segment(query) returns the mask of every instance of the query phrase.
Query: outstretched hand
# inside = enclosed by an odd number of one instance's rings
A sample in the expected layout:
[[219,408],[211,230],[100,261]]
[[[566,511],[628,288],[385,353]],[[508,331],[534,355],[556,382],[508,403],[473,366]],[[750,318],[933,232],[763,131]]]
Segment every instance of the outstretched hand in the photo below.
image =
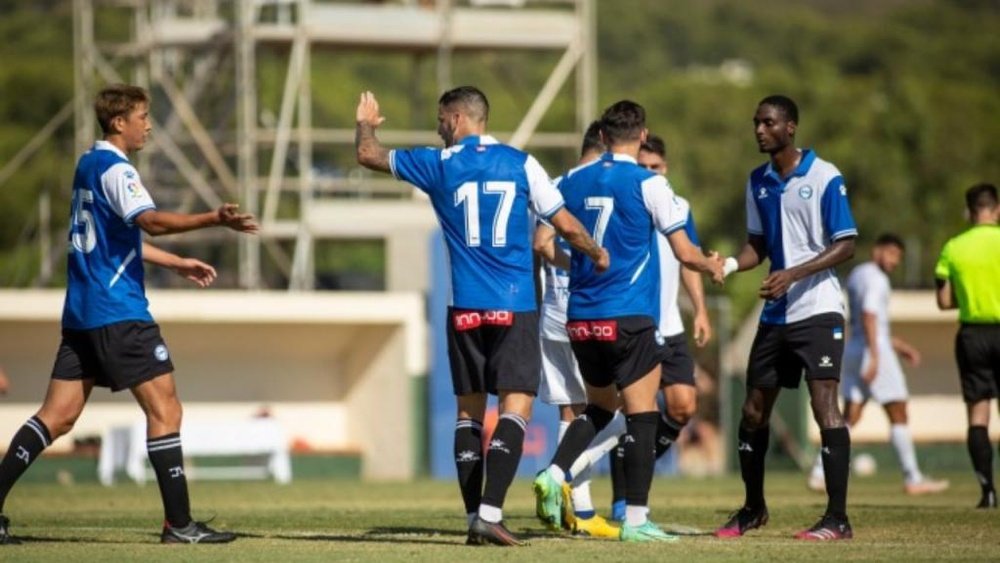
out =
[[239,208],[238,204],[228,203],[224,203],[217,211],[220,225],[227,227],[235,231],[254,234],[258,232],[259,228],[254,219],[254,215],[247,213],[238,213]]
[[358,124],[369,125],[372,127],[377,127],[383,123],[385,119],[380,113],[379,104],[373,93],[369,91],[365,91],[361,95],[356,111],[356,121]]
[[216,270],[210,265],[193,258],[182,258],[178,264],[173,267],[173,270],[183,277],[193,282],[200,287],[205,288],[212,284],[217,276]]
[[712,282],[718,285],[723,285],[725,277],[724,268],[724,260],[719,253],[715,251],[710,251],[707,256],[707,261],[709,265],[711,278]]

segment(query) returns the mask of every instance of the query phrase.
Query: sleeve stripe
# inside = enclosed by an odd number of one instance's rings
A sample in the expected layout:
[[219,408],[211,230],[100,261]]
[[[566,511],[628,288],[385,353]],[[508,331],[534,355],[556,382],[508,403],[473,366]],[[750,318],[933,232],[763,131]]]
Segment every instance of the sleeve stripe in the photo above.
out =
[[393,177],[397,179],[400,179],[397,173],[395,160],[396,154],[396,150],[394,149],[389,151],[389,163],[390,171]]
[[147,205],[138,208],[129,213],[124,219],[127,224],[132,224],[135,217],[136,217],[141,213],[148,210],[156,209],[156,205]]
[[661,231],[664,235],[668,235],[681,229],[686,225],[686,219],[669,226]]
[[831,240],[835,241],[840,239],[858,235],[858,230],[853,228],[851,229],[846,229],[833,234],[831,237]]
[[550,210],[543,213],[540,215],[545,219],[549,219],[561,209],[565,206],[565,202],[560,200],[560,203]]

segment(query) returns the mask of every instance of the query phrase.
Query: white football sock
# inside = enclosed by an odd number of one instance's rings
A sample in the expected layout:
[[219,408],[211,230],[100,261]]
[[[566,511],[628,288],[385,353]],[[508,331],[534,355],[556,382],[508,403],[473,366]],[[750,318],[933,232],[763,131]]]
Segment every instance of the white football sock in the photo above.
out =
[[921,481],[923,477],[919,469],[914,446],[911,434],[907,425],[903,424],[892,424],[890,431],[890,439],[894,448],[903,471],[905,482],[909,484],[917,483]]

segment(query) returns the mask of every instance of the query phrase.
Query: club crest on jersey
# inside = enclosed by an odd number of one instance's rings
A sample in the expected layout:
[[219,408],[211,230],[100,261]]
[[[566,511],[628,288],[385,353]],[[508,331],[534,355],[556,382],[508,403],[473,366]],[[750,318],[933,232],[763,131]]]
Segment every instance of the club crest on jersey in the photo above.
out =
[[136,182],[129,182],[126,186],[128,193],[130,198],[135,199],[142,197],[144,191],[141,185]]
[[164,344],[158,344],[154,350],[154,355],[157,360],[163,362],[167,360],[169,356],[168,350]]
[[799,196],[803,199],[807,200],[811,198],[813,194],[813,188],[809,185],[805,185],[800,187],[798,191]]

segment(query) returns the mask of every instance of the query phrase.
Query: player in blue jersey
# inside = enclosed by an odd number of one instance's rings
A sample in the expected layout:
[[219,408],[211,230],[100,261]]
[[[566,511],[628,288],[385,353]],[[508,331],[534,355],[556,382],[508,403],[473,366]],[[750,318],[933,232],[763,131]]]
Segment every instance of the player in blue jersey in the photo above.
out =
[[534,484],[542,515],[554,529],[561,526],[562,485],[566,482],[566,472],[599,432],[612,420],[620,392],[626,418],[625,460],[626,474],[626,517],[619,534],[622,541],[669,541],[674,539],[648,520],[648,495],[653,473],[655,436],[659,414],[656,403],[664,341],[657,328],[660,274],[656,237],[662,232],[681,263],[712,275],[717,282],[722,282],[722,262],[716,253],[706,257],[689,240],[684,230],[688,214],[687,204],[675,197],[666,178],[637,166],[636,159],[641,143],[646,139],[645,112],[641,105],[625,100],[610,106],[601,117],[601,131],[609,150],[597,160],[571,170],[564,177],[560,185],[568,210],[593,227],[594,238],[615,257],[608,271],[599,276],[581,254],[572,252],[567,331],[587,387],[588,404],[583,413],[570,425],[548,468],[539,474]]
[[[539,384],[540,356],[538,316],[536,306],[531,233],[533,225],[529,210],[549,221],[570,244],[593,261],[595,270],[602,271],[609,265],[608,253],[598,246],[575,217],[565,209],[562,197],[536,159],[485,134],[490,109],[485,94],[469,85],[444,92],[438,102],[438,132],[446,147],[387,151],[378,141],[374,131],[384,121],[373,93],[363,92],[357,108],[356,148],[359,163],[374,170],[388,172],[427,193],[441,225],[449,253],[453,296],[449,310],[447,335],[451,370],[458,408],[455,438],[456,466],[469,526],[468,544],[523,545],[502,523],[502,506],[521,456],[524,433]],[[500,396],[500,416],[488,448],[484,474],[481,437],[488,393]]]
[[[147,417],[147,451],[159,485],[165,516],[161,537],[162,543],[221,543],[235,540],[235,533],[217,531],[191,518],[180,438],[181,405],[177,397],[170,354],[149,312],[143,283],[143,261],[173,270],[203,287],[215,280],[213,267],[194,259],[180,257],[143,242],[140,230],[152,235],[182,232],[210,226],[223,226],[246,233],[258,230],[251,215],[238,213],[235,204],[225,204],[217,210],[199,214],[178,214],[158,210],[127,155],[143,148],[151,130],[148,93],[136,86],[117,85],[102,89],[95,101],[95,114],[105,136],[79,159],[74,178],[69,243],[67,291],[62,320],[62,337],[45,400],[37,413],[16,433],[0,466],[0,512],[11,487],[48,444],[69,431],[80,415],[94,386],[108,387],[113,391],[130,390]],[[13,543],[7,518],[0,515],[0,543]]]
[[[566,319],[569,297],[570,247],[546,221],[540,220],[534,234],[534,248],[544,261],[544,288],[541,317],[542,378],[538,396],[541,401],[558,407],[560,416],[558,438],[560,442],[572,421],[583,412],[587,401],[585,385],[566,330]],[[590,490],[591,471],[589,464],[573,474],[572,488],[568,483],[564,488],[563,526],[576,534],[594,537],[617,538],[620,530],[594,511]],[[594,121],[585,131],[578,164],[582,165],[599,158],[607,150],[600,135],[600,121]],[[603,432],[616,437],[625,432],[624,416],[616,412],[614,423],[608,425]],[[603,441],[599,435],[594,441]]]
[[799,150],[794,144],[799,112],[795,103],[785,96],[770,96],[760,101],[753,120],[759,151],[769,155],[770,161],[752,171],[745,189],[748,239],[738,256],[726,258],[726,273],[749,270],[769,258],[771,268],[758,293],[766,301],[747,367],[747,393],[740,422],[738,451],[746,495],[744,505],[715,533],[718,538],[734,538],[767,523],[768,512],[764,496],[765,457],[769,442],[769,418],[781,387],[797,388],[804,371],[815,419],[820,426],[828,503],[824,516],[812,527],[796,534],[796,539],[813,540],[851,539],[852,532],[845,509],[850,457],[850,436],[838,404],[838,390],[844,345],[844,310],[841,289],[833,268],[853,257],[857,230],[848,202],[843,177],[835,166],[819,158],[813,150]]

